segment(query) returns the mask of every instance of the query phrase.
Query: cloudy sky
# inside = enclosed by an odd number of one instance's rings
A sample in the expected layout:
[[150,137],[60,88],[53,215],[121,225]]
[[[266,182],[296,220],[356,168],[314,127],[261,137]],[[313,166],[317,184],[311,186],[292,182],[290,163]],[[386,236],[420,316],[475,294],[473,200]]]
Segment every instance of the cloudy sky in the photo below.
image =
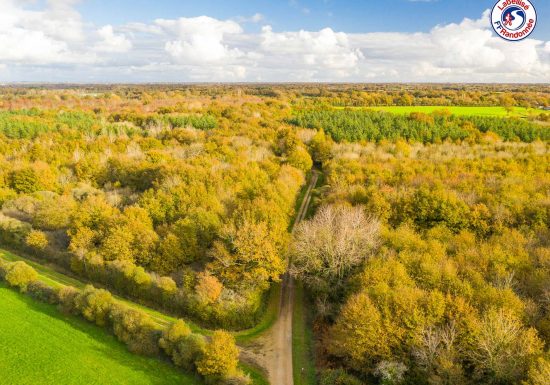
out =
[[210,82],[319,81],[342,82],[550,82],[550,0],[533,0],[539,17],[536,30],[529,38],[520,42],[507,42],[498,37],[490,27],[489,10],[496,0],[244,0],[240,1],[222,0],[0,0],[0,82]]

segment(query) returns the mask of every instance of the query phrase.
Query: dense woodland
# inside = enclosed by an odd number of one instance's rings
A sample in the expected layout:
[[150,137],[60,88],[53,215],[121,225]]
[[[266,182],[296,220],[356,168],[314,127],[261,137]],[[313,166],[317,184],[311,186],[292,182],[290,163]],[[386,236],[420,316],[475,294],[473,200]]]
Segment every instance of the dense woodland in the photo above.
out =
[[[244,381],[236,371],[237,353],[230,335],[218,332],[209,341],[195,335],[181,322],[162,332],[144,321],[129,335],[127,311],[112,301],[110,291],[208,327],[237,330],[255,325],[261,317],[268,289],[287,268],[286,257],[290,256],[292,274],[305,285],[312,300],[316,345],[315,358],[321,384],[546,384],[550,370],[550,157],[548,116],[537,107],[550,105],[550,90],[547,86],[415,85],[159,86],[2,88],[0,94],[0,245],[49,263],[105,289],[66,290],[53,292],[51,302],[109,328],[132,349],[154,354],[161,349],[177,363],[214,381],[229,374]],[[534,108],[527,119],[454,116],[443,110],[429,114],[413,113],[407,116],[338,107],[362,107],[380,105],[497,106]],[[323,173],[311,218],[289,234],[300,190],[312,165]],[[0,276],[29,292],[47,292],[24,267],[1,266]],[[208,354],[230,357],[223,371],[209,373]]]
[[383,383],[446,384],[491,383],[512,384],[530,377],[530,384],[542,384],[539,372],[547,373],[549,363],[541,358],[550,340],[550,311],[548,299],[550,287],[550,267],[548,263],[550,234],[549,176],[550,155],[548,143],[505,143],[490,137],[477,144],[409,144],[402,141],[378,145],[341,144],[332,148],[333,157],[324,163],[328,180],[315,218],[300,227],[293,247],[296,265],[293,271],[312,289],[317,305],[319,327],[323,329],[322,355],[332,364],[341,365],[361,379],[380,379]]
[[278,145],[278,138],[286,132],[259,126],[261,108],[249,106],[241,118],[241,129],[229,130],[231,108],[213,108],[181,114],[147,114],[139,112],[102,113],[31,109],[4,112],[4,139],[1,143],[0,200],[2,211],[0,228],[5,230],[5,241],[35,249],[76,273],[148,302],[160,302],[160,306],[180,314],[185,314],[211,325],[220,325],[231,328],[251,326],[261,306],[262,295],[271,281],[276,280],[285,268],[282,255],[288,242],[288,229],[297,192],[304,181],[304,172],[311,167],[311,160],[303,145],[295,145],[290,151]]

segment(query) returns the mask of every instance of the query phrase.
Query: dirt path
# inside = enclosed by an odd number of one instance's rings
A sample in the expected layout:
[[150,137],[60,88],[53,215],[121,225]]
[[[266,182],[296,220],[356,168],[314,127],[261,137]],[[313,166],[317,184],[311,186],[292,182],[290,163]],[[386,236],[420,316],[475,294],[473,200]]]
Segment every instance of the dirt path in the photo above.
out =
[[[271,385],[293,385],[292,331],[292,325],[294,298],[294,280],[287,271],[282,278],[282,282],[279,313],[278,318],[272,328],[245,349],[242,351],[242,358],[263,368],[267,372],[269,381]],[[312,175],[306,193],[299,210],[294,223],[293,228],[304,219],[311,200],[311,193],[317,182],[319,175],[318,171],[313,170]]]

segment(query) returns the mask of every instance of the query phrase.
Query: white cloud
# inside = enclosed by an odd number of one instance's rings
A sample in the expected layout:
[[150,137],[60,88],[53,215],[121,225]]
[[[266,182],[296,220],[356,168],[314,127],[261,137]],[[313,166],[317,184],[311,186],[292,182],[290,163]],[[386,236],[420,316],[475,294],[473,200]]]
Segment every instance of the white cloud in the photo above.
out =
[[241,23],[259,23],[265,20],[265,16],[263,14],[259,13],[255,13],[255,14],[249,17],[244,17],[240,16],[235,19],[236,22]]
[[191,18],[181,18],[174,20],[158,19],[154,23],[165,29],[166,33],[175,35],[175,39],[165,43],[165,49],[172,57],[176,62],[183,63],[203,64],[204,63],[219,63],[223,61],[235,59],[244,55],[242,51],[237,48],[230,48],[224,40],[227,34],[241,34],[243,31],[240,25],[233,21],[222,21],[205,16]]
[[258,23],[264,20],[265,17],[260,13],[257,13],[253,15],[250,20],[251,21],[255,23]]
[[[345,33],[326,28],[316,31],[277,31],[265,24],[259,32],[244,31],[243,25],[264,22],[264,16],[260,14],[232,20],[220,20],[205,16],[189,18],[159,19],[149,23],[97,26],[85,20],[75,7],[79,0],[49,0],[44,6],[32,0],[0,0],[0,47],[0,81],[128,81],[370,81],[505,82],[550,82],[550,42],[531,39],[511,43],[498,38],[491,29],[488,11],[478,20],[465,19],[461,22],[435,26],[427,33]],[[296,9],[302,8],[295,2]]]
[[488,20],[489,14],[487,10],[479,20],[464,19],[461,23],[436,26],[428,33],[375,33],[350,35],[352,46],[361,48],[366,59],[360,63],[361,74],[385,81],[420,81],[495,82],[550,82],[550,63],[544,56],[545,42],[532,39],[512,43],[501,39],[493,34]]
[[76,55],[70,46],[83,38],[83,26],[79,15],[70,6],[74,1],[49,0],[47,7],[42,11],[30,11],[20,7],[20,3],[9,0],[0,0],[0,56],[0,60],[7,62],[15,62],[19,64],[38,64],[45,65],[54,63],[67,64],[90,61],[90,56]]
[[132,47],[132,42],[123,34],[115,34],[112,25],[106,25],[97,31],[98,35],[102,38],[102,41],[98,42],[95,47],[96,51],[103,52],[120,53],[124,53],[129,51]]
[[344,33],[337,33],[328,27],[317,32],[304,31],[275,33],[269,25],[262,28],[260,48],[264,58],[263,63],[269,67],[287,68],[291,70],[304,70],[308,77],[314,76],[322,71],[328,71],[331,75],[339,77],[351,74],[357,66],[363,55],[359,49],[350,47],[348,36]]

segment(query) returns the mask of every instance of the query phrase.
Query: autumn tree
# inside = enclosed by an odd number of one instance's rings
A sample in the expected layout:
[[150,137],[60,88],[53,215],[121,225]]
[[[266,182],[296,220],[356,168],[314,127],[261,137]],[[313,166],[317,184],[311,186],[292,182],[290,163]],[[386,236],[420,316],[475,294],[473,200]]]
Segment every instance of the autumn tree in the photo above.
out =
[[332,147],[332,143],[331,138],[326,135],[322,128],[312,139],[309,145],[311,149],[313,161],[321,163],[325,162],[330,159],[331,155]]
[[32,230],[27,236],[25,240],[26,244],[30,247],[39,251],[43,250],[48,246],[49,242],[47,237],[45,233],[41,231],[37,230]]
[[336,323],[332,326],[327,348],[330,353],[347,361],[350,367],[359,371],[370,371],[376,361],[391,358],[391,348],[394,341],[392,336],[387,332],[382,321],[382,315],[366,293],[360,293],[351,297],[343,308]]
[[227,332],[218,330],[214,332],[204,349],[202,355],[196,363],[198,372],[202,375],[212,380],[220,379],[235,374],[237,369],[239,351],[235,343],[234,337]]
[[70,223],[70,219],[77,205],[73,198],[66,195],[44,199],[38,203],[33,218],[33,226],[46,230],[55,230],[64,229],[68,227]]
[[528,385],[545,385],[550,377],[550,359],[543,357],[539,357],[531,366],[528,373],[528,379],[521,384]]
[[195,290],[199,299],[201,303],[205,304],[209,304],[216,301],[220,296],[222,292],[223,288],[222,284],[216,277],[212,275],[207,272],[197,274],[197,283],[195,287]]
[[214,243],[211,253],[214,261],[208,266],[221,278],[223,282],[234,287],[244,286],[253,287],[264,287],[269,280],[278,280],[284,269],[284,262],[274,244],[273,239],[265,222],[256,222],[247,218],[239,226],[231,225],[225,228],[222,240]]

